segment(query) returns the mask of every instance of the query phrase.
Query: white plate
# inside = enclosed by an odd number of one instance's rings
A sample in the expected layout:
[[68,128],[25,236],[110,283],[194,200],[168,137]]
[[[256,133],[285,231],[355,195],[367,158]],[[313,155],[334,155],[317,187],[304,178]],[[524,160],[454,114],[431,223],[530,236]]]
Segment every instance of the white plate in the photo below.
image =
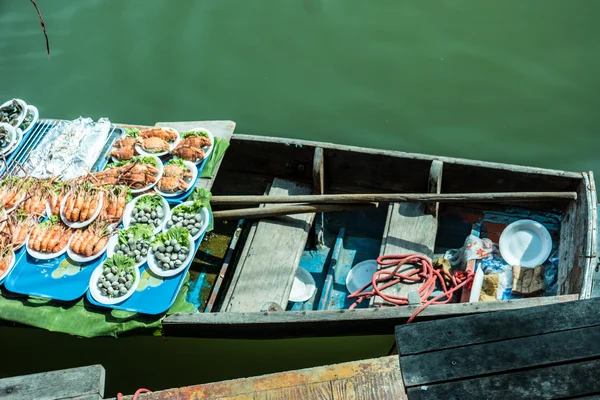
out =
[[15,264],[15,255],[13,250],[12,252],[12,257],[6,270],[1,274],[0,275],[0,280],[4,279],[10,272],[13,268]]
[[30,132],[38,121],[39,119],[39,112],[37,108],[35,106],[31,105],[27,105],[27,109],[32,111],[33,115],[33,118],[31,122],[27,128],[23,132],[23,134]]
[[[60,256],[66,252],[68,247],[68,242],[67,244],[61,251],[54,253],[45,253],[36,251],[30,248],[29,243],[31,233],[27,235],[26,244],[26,250],[28,254],[37,259],[44,260],[55,258],[59,256]],[[70,237],[69,240],[70,242]]]
[[8,132],[10,136],[10,140],[7,146],[0,150],[0,153],[5,154],[9,154],[11,150],[15,145],[17,138],[17,133],[15,128],[9,124],[7,123],[0,123],[0,127],[1,127],[5,128]]
[[104,262],[95,269],[90,278],[89,285],[90,293],[93,299],[99,303],[103,304],[112,305],[120,303],[131,297],[137,288],[140,278],[140,273],[139,268],[133,267],[135,278],[134,276],[134,281],[131,287],[125,295],[118,297],[114,298],[110,298],[103,295],[98,288],[97,283],[100,276],[104,268]]
[[84,227],[92,223],[98,216],[102,210],[103,206],[104,193],[100,191],[100,197],[98,206],[95,212],[91,217],[84,221],[78,222],[72,222],[67,220],[64,214],[64,210],[67,200],[71,194],[71,190],[62,200],[60,206],[60,217],[63,223],[68,226],[75,229]]
[[305,269],[298,266],[289,297],[289,301],[296,302],[305,302],[311,298],[316,288],[315,282],[311,274]]
[[[205,232],[209,225],[210,219],[210,214],[207,207],[202,207],[200,211],[202,218],[201,227],[198,233],[191,238],[195,241]],[[180,204],[173,208],[170,213],[170,218],[173,214],[173,211],[177,208],[181,206],[189,206],[193,205],[194,201],[187,201]],[[165,233],[168,229],[166,226],[166,221],[162,229]]]
[[176,132],[178,137],[172,142],[168,142],[169,144],[169,149],[161,152],[150,152],[146,151],[138,144],[135,145],[135,150],[140,154],[144,156],[162,156],[170,153],[174,148],[180,141],[181,137],[180,133],[176,130],[172,128],[160,127],[155,127],[157,128],[169,130]]
[[[136,203],[142,198],[146,196],[150,196],[155,194],[146,194],[136,198],[135,200],[129,202],[126,206],[124,210],[123,217],[123,224],[125,229],[128,229],[131,225],[131,214]],[[165,199],[161,196],[163,211],[164,209],[164,215],[163,219],[160,225],[154,229],[154,235],[160,232],[166,222],[170,217],[170,209],[169,205]]]
[[67,247],[67,253],[68,257],[72,259],[74,261],[80,263],[84,263],[89,262],[98,258],[107,250],[108,246],[108,240],[103,249],[96,254],[88,257],[82,256],[74,252],[71,248],[71,242],[73,239],[74,235],[73,234],[69,240]]
[[549,232],[543,225],[536,221],[525,219],[509,224],[504,230],[501,235],[499,242],[499,246],[500,252],[504,260],[511,266],[532,267],[543,264],[549,256],[552,248],[552,240]]
[[205,128],[201,127],[197,127],[197,128],[190,129],[183,133],[198,131],[206,133],[211,141],[212,144],[209,146],[205,146],[202,148],[204,151],[205,156],[203,160],[194,162],[197,164],[201,164],[206,158],[207,160],[210,155],[214,147],[214,140],[215,142],[214,136],[211,131]]
[[18,120],[17,121],[18,123],[13,127],[15,128],[19,127],[24,119],[26,115],[27,109],[27,105],[23,100],[19,99],[11,99],[0,105],[0,108],[10,105],[13,101],[14,100],[18,103],[19,103],[23,110]]
[[15,139],[10,148],[8,148],[4,155],[7,156],[13,153],[18,146],[22,140],[24,134],[22,130],[20,128],[16,128],[15,131]]
[[170,277],[178,274],[186,268],[193,258],[195,253],[194,250],[194,241],[190,235],[189,240],[188,253],[186,258],[183,262],[178,268],[170,270],[163,270],[157,263],[157,261],[151,247],[148,256],[148,265],[151,271],[156,275],[162,277]]
[[[115,253],[114,249],[115,247],[118,243],[118,232],[117,234],[112,235],[107,244],[107,257],[113,257]],[[136,262],[135,266],[139,268],[142,265],[146,262],[147,258],[147,256],[143,256],[143,260],[140,262]],[[149,242],[153,241],[150,237]]]
[[[170,192],[164,192],[158,189],[158,180],[156,186],[154,189],[160,194],[164,197],[174,197],[180,195],[189,191],[193,189],[192,183],[196,180],[198,174],[198,170],[195,164],[189,161],[184,161],[186,167],[191,171],[192,177],[187,179],[182,179],[188,184],[188,188],[186,191]],[[163,168],[163,176],[164,174],[164,166]]]
[[355,265],[349,272],[346,279],[346,283],[347,289],[349,293],[353,293],[359,290],[368,284],[372,282],[373,275],[377,270],[378,265],[376,260],[365,260]]

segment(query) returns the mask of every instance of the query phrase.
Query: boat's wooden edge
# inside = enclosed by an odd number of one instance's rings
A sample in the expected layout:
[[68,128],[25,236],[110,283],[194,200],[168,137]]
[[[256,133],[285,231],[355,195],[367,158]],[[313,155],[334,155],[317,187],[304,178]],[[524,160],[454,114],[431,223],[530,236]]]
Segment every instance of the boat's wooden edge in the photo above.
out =
[[310,141],[305,140],[262,136],[234,133],[231,139],[284,144],[288,146],[300,146],[319,147],[325,150],[332,149],[345,151],[398,157],[428,161],[438,160],[450,164],[458,164],[467,166],[488,168],[535,174],[578,179],[582,179],[582,172],[574,172],[519,165],[475,160],[440,156],[418,153],[411,153],[393,150],[388,150],[336,144],[327,142]]
[[[390,334],[395,326],[405,322],[420,306],[403,306],[329,311],[304,311],[228,313],[179,313],[168,316],[163,320],[163,327],[166,335],[201,337],[282,337]],[[531,307],[578,300],[579,295],[563,295],[494,302],[463,303],[429,306],[416,318],[423,320]]]

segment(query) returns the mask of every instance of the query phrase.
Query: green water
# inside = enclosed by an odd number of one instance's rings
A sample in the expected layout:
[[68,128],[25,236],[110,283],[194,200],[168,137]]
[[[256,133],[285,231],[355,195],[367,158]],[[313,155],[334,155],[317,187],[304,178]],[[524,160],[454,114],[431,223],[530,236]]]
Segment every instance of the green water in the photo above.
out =
[[[229,119],[238,122],[236,132],[299,138],[578,171],[600,170],[598,107],[600,103],[599,3],[595,0],[509,0],[493,2],[446,0],[433,2],[334,0],[271,1],[263,0],[178,1],[138,0],[38,0],[47,25],[52,54],[48,59],[37,16],[28,0],[0,0],[0,99],[19,97],[38,107],[43,118],[108,117],[114,122],[151,124],[158,121]],[[109,368],[110,390],[134,390],[139,385],[160,388],[380,355],[386,352],[391,338],[309,340],[276,342],[219,342],[153,338],[141,339],[138,357],[159,347],[158,362],[143,365],[149,381],[127,374],[123,363],[105,354],[111,340],[85,341],[48,334],[64,351],[37,349],[38,364],[27,367],[31,371],[100,362]],[[3,375],[25,372],[26,361],[4,364]],[[128,346],[136,347],[136,340],[128,339]],[[41,341],[47,336],[31,333]]]

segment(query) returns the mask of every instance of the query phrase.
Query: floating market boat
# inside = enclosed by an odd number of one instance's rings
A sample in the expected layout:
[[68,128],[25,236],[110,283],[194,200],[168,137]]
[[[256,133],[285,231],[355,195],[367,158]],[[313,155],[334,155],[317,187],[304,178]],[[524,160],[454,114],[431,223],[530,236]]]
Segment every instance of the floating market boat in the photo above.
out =
[[[176,287],[194,312],[149,308],[147,314],[161,320],[164,335],[208,337],[284,337],[365,334],[387,334],[398,324],[406,321],[430,299],[437,300],[423,309],[418,318],[435,318],[524,307],[588,298],[598,295],[596,191],[592,172],[580,173],[339,145],[309,141],[234,134],[232,121],[157,123],[181,132],[204,128],[225,144],[220,148],[224,158],[212,157],[198,165],[195,188],[211,190],[214,230],[205,235],[189,271],[189,283],[180,281]],[[18,164],[27,165],[32,150],[58,121],[41,119],[8,159],[7,172],[15,172]],[[503,258],[508,250],[533,260],[543,252],[534,279],[541,281],[536,289],[515,288],[523,283]],[[111,124],[102,147],[89,163],[91,172],[103,168],[107,157],[131,157],[114,146],[128,129],[145,127]],[[417,254],[397,272],[413,275],[384,289],[368,286],[375,271],[382,280],[394,280],[387,274],[408,254]],[[531,225],[513,234],[513,248],[503,251],[500,239],[507,226],[524,221]],[[128,145],[168,152],[176,143],[132,142]],[[180,196],[162,198],[173,208],[187,200],[188,192]],[[546,240],[536,249],[519,248],[526,240]],[[152,286],[152,269],[137,288],[143,291]],[[491,293],[486,289],[488,275],[496,276]],[[381,256],[390,256],[389,265],[375,262]],[[439,272],[445,269],[466,269],[466,273]],[[211,174],[203,176],[201,167],[210,164]],[[141,187],[133,196],[143,194],[147,187]],[[140,309],[122,309],[144,314]]]

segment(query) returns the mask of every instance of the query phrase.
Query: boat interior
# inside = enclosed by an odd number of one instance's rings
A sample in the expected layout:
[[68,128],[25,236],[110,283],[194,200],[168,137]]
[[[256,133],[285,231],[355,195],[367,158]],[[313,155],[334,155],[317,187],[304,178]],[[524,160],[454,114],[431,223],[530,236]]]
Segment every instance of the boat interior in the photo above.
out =
[[[552,253],[545,265],[545,289],[534,296],[549,296],[576,294],[583,298],[591,296],[593,271],[590,260],[595,256],[596,204],[593,176],[589,173],[576,173],[371,149],[366,149],[311,142],[235,134],[212,186],[212,196],[241,195],[265,195],[395,193],[563,192],[577,192],[577,200],[532,201],[519,204],[486,202],[482,203],[380,203],[367,209],[287,216],[266,219],[216,220],[214,231],[207,235],[191,271],[191,281],[187,299],[200,312],[320,311],[348,309],[356,300],[348,298],[347,277],[352,267],[365,260],[374,260],[382,254],[421,253],[435,260],[451,249],[460,249],[469,235],[488,238],[497,245],[501,233],[507,225],[520,219],[532,219],[544,225],[552,236]],[[291,288],[298,266],[307,271],[313,277],[315,289],[311,297],[304,301],[290,301]],[[387,305],[381,298],[375,297],[371,301],[357,304],[358,309]],[[212,205],[214,211],[241,207]],[[414,289],[407,285],[396,293],[404,294]]]

